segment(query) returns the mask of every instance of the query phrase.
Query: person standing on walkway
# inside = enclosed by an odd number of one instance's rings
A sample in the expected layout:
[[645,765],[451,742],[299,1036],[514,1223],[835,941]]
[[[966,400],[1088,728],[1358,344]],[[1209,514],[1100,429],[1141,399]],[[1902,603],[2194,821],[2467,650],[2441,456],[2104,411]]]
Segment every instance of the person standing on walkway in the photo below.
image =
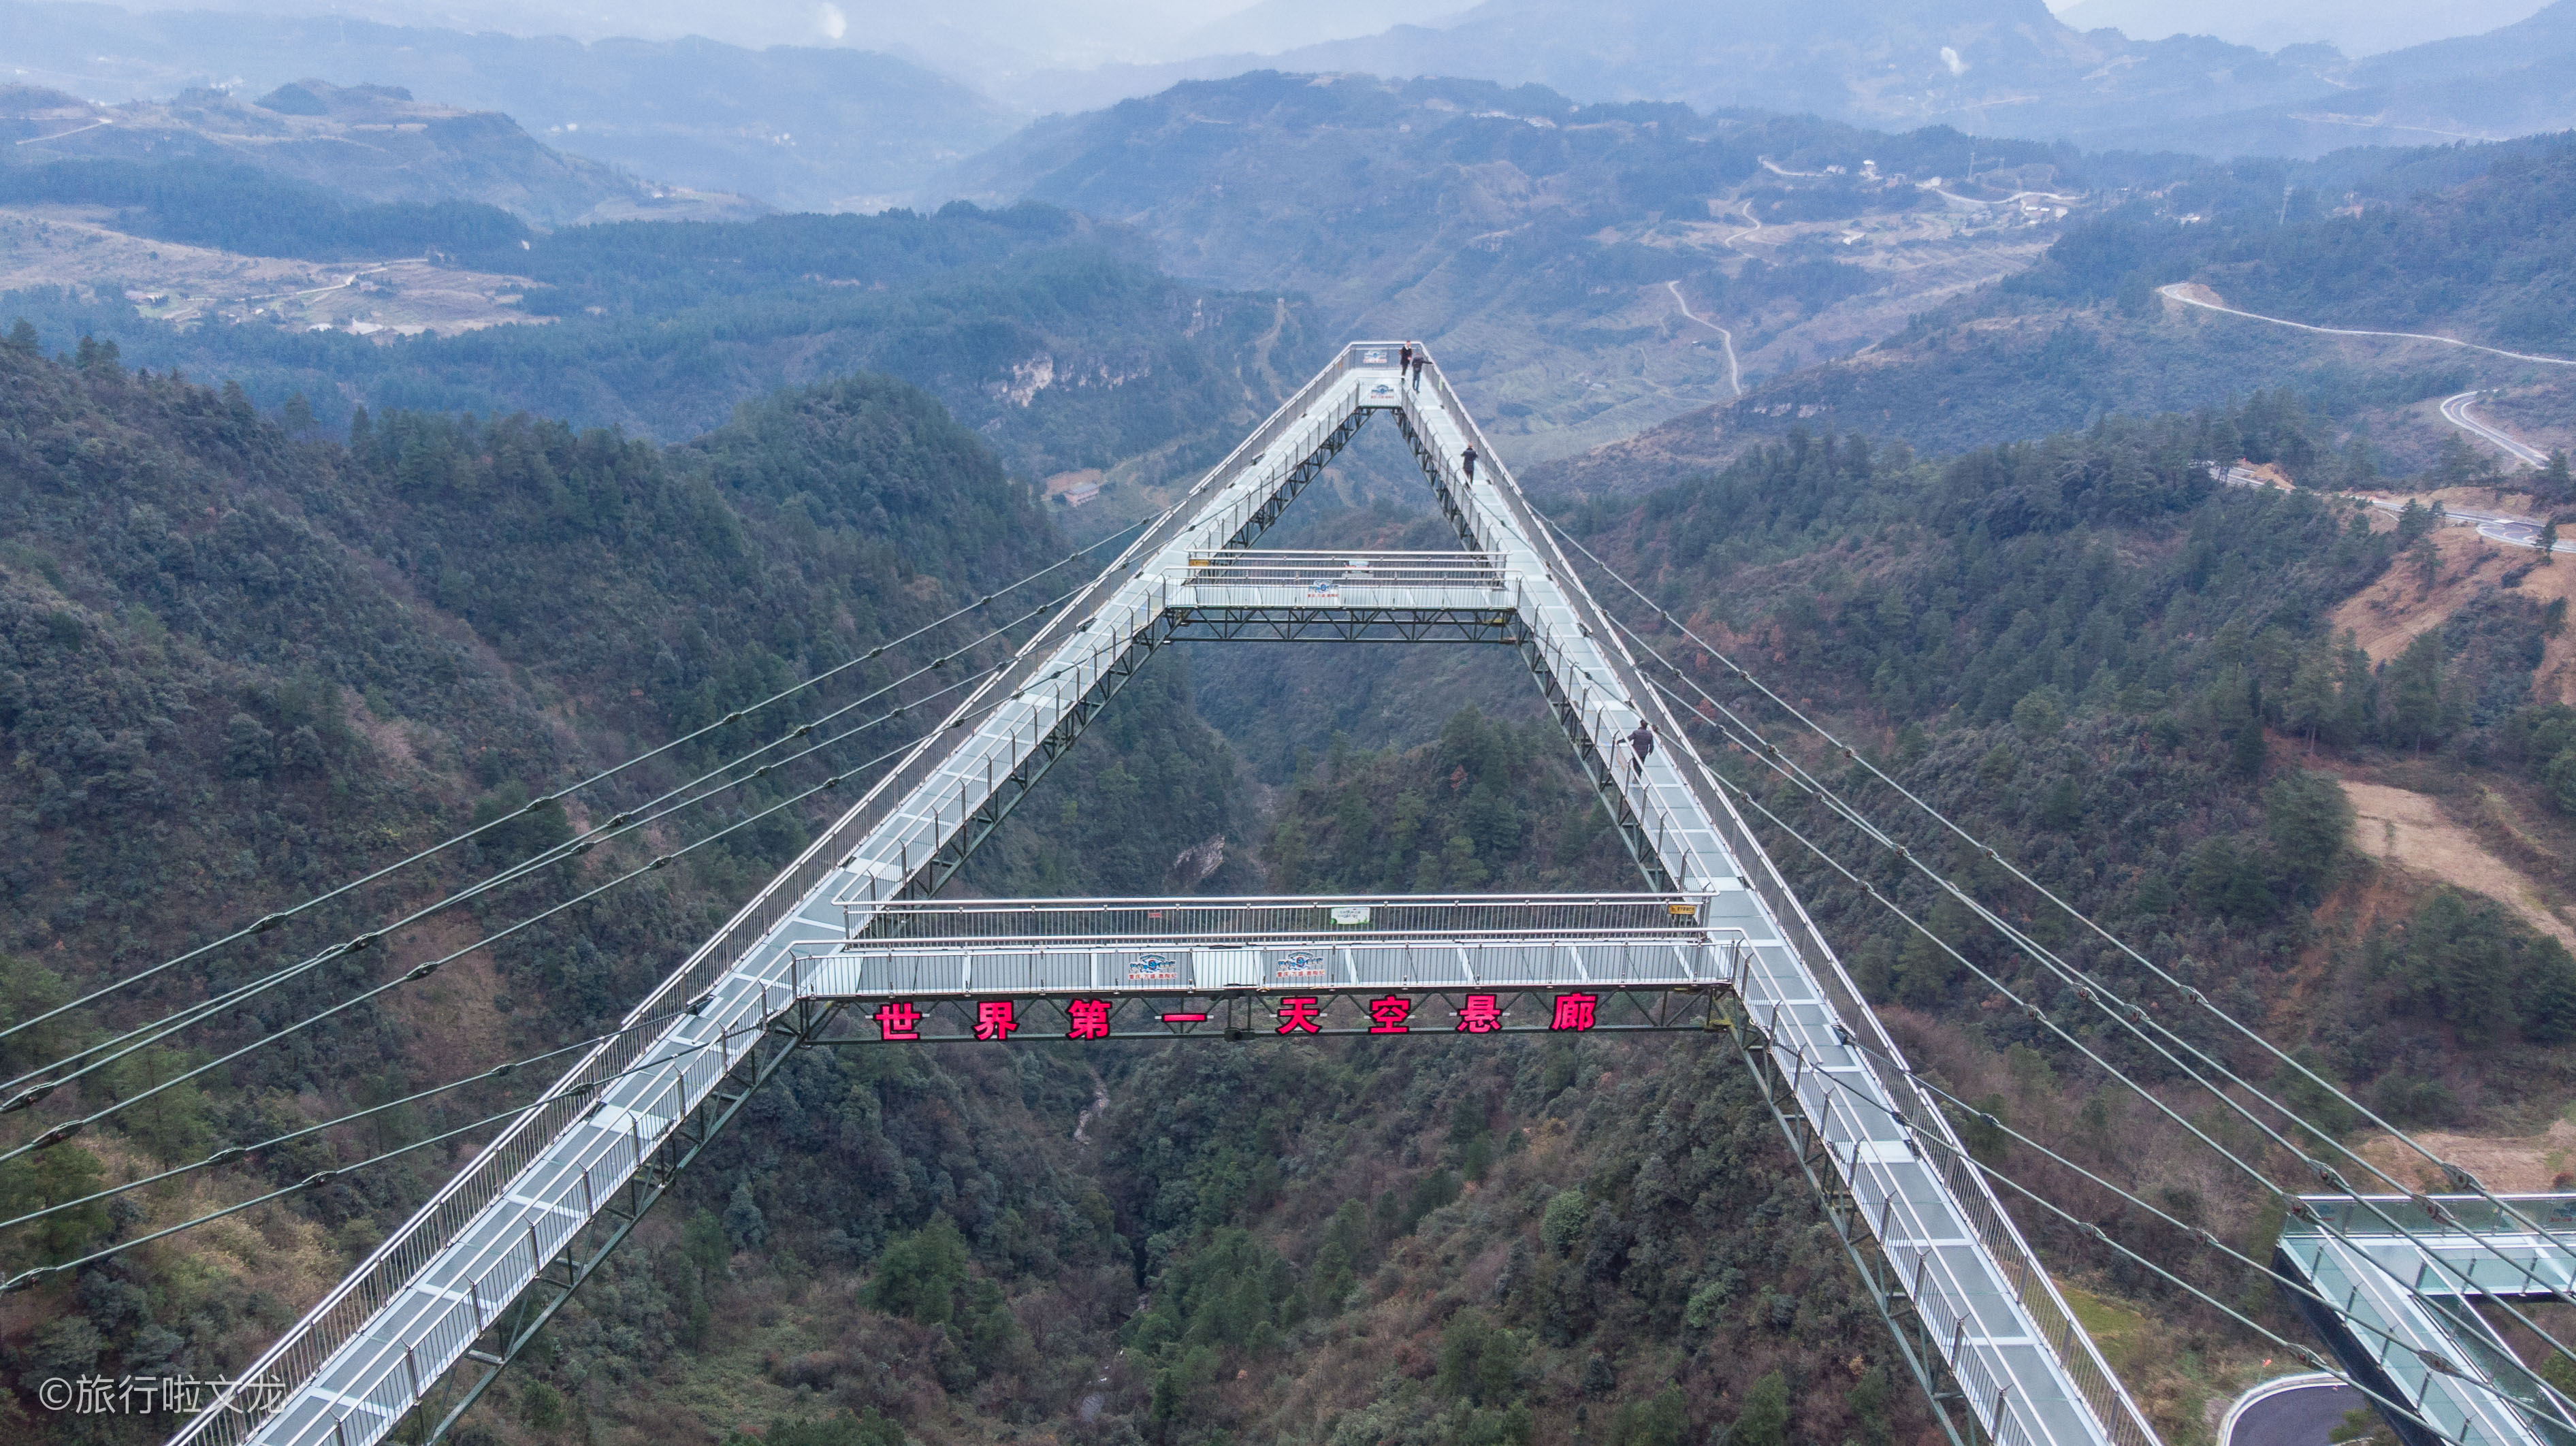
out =
[[1478,454],[1473,446],[1469,445],[1461,455],[1465,478],[1470,483],[1474,480]]
[[1649,724],[1641,720],[1640,724],[1626,739],[1631,749],[1630,769],[1633,776],[1641,779],[1646,760],[1650,757],[1656,745],[1656,737]]
[[1399,369],[1399,379],[1402,380],[1405,373],[1411,370],[1414,364],[1414,347],[1409,343],[1405,343],[1400,350],[1398,363]]
[[1422,373],[1426,359],[1424,353],[1416,350],[1411,361],[1412,382],[1415,390],[1419,390]]

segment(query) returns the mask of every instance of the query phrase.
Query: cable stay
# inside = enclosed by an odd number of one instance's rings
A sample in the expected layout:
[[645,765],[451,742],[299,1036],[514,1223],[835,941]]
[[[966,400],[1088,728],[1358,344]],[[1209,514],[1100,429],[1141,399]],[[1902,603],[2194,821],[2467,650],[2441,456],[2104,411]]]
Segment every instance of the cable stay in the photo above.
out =
[[[553,793],[532,799],[521,812],[532,813],[549,803],[558,803],[744,718],[814,688],[895,648],[982,609],[999,597],[1073,563],[1087,560],[1092,552],[1123,533],[1151,524],[1150,518],[1127,527],[923,625],[727,714],[717,722],[697,728],[600,770]],[[515,820],[518,815],[505,815],[476,826],[320,894],[266,914],[239,929],[33,1015],[0,1026],[0,1039],[5,1039],[235,943],[270,930],[325,903],[393,875]],[[14,1086],[30,1076],[23,1075],[0,1088]]]
[[[2143,1100],[2278,1201],[2288,1212],[2318,1221],[2322,1231],[2352,1244],[2349,1237],[2325,1224],[2308,1201],[2292,1193],[2114,1065],[2048,1014],[1968,957],[1906,911],[1878,887],[1788,823],[1744,786],[1712,773],[1720,785],[1968,971],[2017,1010],[2069,1046],[2108,1077]],[[2420,1258],[2452,1271],[2475,1293],[2472,1276],[2449,1264],[2432,1245],[2386,1212],[2379,1203],[2344,1186],[2341,1193],[2384,1220],[2392,1233],[2416,1245]],[[2234,1100],[2150,1039],[2147,1043],[2179,1071],[2286,1149],[2288,1144]],[[2406,1279],[2371,1251],[2355,1248],[2348,1253],[2408,1295],[2422,1296],[2421,1281]],[[1800,777],[1768,750],[1727,734],[1730,743],[1796,784]],[[2485,1234],[2465,1230],[2464,1236],[2508,1265],[2520,1264]],[[2549,1390],[2538,1374],[2515,1358],[2510,1365],[2535,1390]],[[2510,1302],[2490,1294],[2486,1296],[2525,1324],[2530,1322]],[[2535,1325],[2533,1331],[2562,1354],[2566,1349]],[[2564,1285],[2540,1282],[2549,1293],[2560,1294]],[[1971,900],[1984,922],[1999,922]],[[2517,1400],[2515,1410],[2528,1409]]]
[[504,1080],[527,1068],[567,1055],[583,1052],[637,1030],[657,1028],[669,1022],[667,1016],[656,1017],[529,1056],[505,1062],[409,1094],[253,1142],[226,1146],[199,1160],[167,1168],[0,1221],[0,1231],[35,1222],[211,1168],[237,1163],[261,1152],[476,1085]]
[[[1868,838],[1893,852],[2031,958],[2075,988],[2076,993],[2198,1085],[2274,1143],[2399,1236],[2417,1247],[2421,1258],[2444,1275],[2456,1275],[2463,1285],[2470,1285],[2472,1277],[2426,1243],[2379,1202],[2362,1195],[2337,1172],[2315,1160],[2222,1089],[2203,1078],[2197,1070],[2176,1058],[2164,1043],[2146,1032],[2149,1026],[2184,1051],[2304,1131],[2369,1169],[2402,1195],[2415,1196],[2413,1191],[2327,1132],[2232,1071],[2216,1059],[2089,976],[2078,971],[1928,865],[1766,739],[1628,627],[1613,619],[1613,625],[1635,646],[1669,670],[1743,736],[1721,732],[1730,743],[1760,761],[1844,819]],[[2509,1301],[2498,1299],[2495,1304],[2515,1321],[2527,1327],[2562,1355],[2571,1354],[2568,1347]],[[2284,1200],[2295,1211],[2302,1209],[2294,1196],[2228,1152],[2220,1151],[2231,1163]],[[2515,1257],[2480,1232],[2467,1233],[2484,1251],[2505,1263],[2523,1269]],[[2032,1018],[2073,1043],[2073,1037],[1999,985],[1995,986]],[[2355,1252],[2373,1268],[2395,1280],[2394,1269],[2369,1251]],[[2543,1292],[2568,1302],[2567,1282],[2539,1282]],[[1674,694],[1659,681],[1654,686],[1685,708],[1686,716],[1699,717],[1698,707]],[[1952,829],[1976,844],[1984,856],[2000,859],[1999,853],[1951,824]],[[2534,1224],[2528,1228],[2564,1251],[2568,1243]],[[2192,990],[2193,997],[2231,1024],[2237,1022]],[[1857,759],[1857,753],[1817,727],[1818,732],[1836,744],[1845,755]],[[2507,1209],[2506,1217],[2528,1224],[2521,1212]],[[1642,598],[1643,594],[1612,571],[1611,575]],[[2193,1133],[2216,1150],[2217,1143],[2195,1129]],[[1597,557],[1584,550],[1598,568],[1611,572]],[[2120,1076],[2123,1083],[2143,1094],[2135,1084]],[[2259,1038],[2239,1024],[2238,1031]],[[2088,1048],[2085,1055],[2103,1064]],[[2502,1208],[2481,1188],[2479,1193]],[[1805,715],[1792,710],[1793,715],[1806,722]],[[1979,978],[1994,982],[1980,969]],[[1764,687],[1765,696],[1777,697]],[[2410,1292],[2420,1294],[2411,1283]]]
[[[2028,874],[2020,866],[1891,777],[1863,751],[1853,748],[1681,621],[1556,524],[1542,520],[1552,534],[1574,548],[1655,615],[1720,664],[1724,672],[1750,686],[1853,765],[1859,767],[2072,919],[2289,1069],[2434,1166],[2454,1188],[2476,1194],[2509,1217],[2564,1248],[2576,1248],[2486,1188],[2469,1170],[2441,1157],[2256,1031],[2222,1010],[2202,992],[2177,977]],[[2326,1141],[2403,1193],[2412,1192],[2327,1135]],[[1715,706],[1723,708],[1683,671],[1658,655],[1658,660]]]
[[[2230,1163],[2269,1192],[2295,1213],[2303,1209],[2299,1198],[2210,1137],[2206,1132],[2186,1121],[2139,1084],[2112,1067],[2110,1063],[2043,1012],[1986,972],[1899,909],[1900,917],[1927,937],[1934,938],[1950,956],[1964,965],[2029,1018],[2058,1036],[2133,1092],[2148,1099]],[[2134,1017],[2137,1011],[2121,1011],[2098,999],[2092,1001],[2122,1027],[2141,1038],[2153,1052],[2285,1151],[2304,1161],[2308,1158],[2226,1091],[2202,1077],[2198,1071],[2174,1055],[2162,1042],[2145,1034]],[[1901,854],[1906,852],[1846,806],[1826,788],[1801,770],[1730,734],[1728,741],[1778,772],[1781,776],[1835,809],[1838,815],[1862,828],[1866,836]],[[2090,981],[2074,975],[2050,953],[1953,884],[1935,874],[1934,881],[1988,924],[2064,981],[2077,985],[2080,994],[2087,992]],[[2391,1230],[2421,1246],[2423,1242],[2413,1232],[2389,1215],[2379,1204],[2340,1182],[2336,1182],[2340,1191],[2384,1221]],[[2231,1074],[2227,1080],[2255,1094],[2257,1099],[2289,1118],[2294,1123],[2324,1138],[2332,1138],[2283,1104],[2264,1095]],[[1892,908],[1896,907],[1868,882],[1824,854],[1814,843],[1793,832],[1799,841],[1856,882],[1873,897]],[[2468,1232],[2468,1237],[2498,1259],[2512,1265],[2515,1259],[2481,1232]],[[2567,1351],[2549,1333],[2532,1323],[2508,1302],[2499,1302],[2517,1321],[2528,1325],[2545,1341],[2563,1353]],[[2175,1037],[2182,1046],[2204,1062],[2214,1064],[2207,1055]],[[2565,1287],[2561,1284],[2544,1286],[2548,1293],[2565,1298]],[[2426,1255],[2447,1269],[2454,1269],[2428,1249]],[[1787,826],[1765,807],[1760,810],[1783,828]],[[2384,1272],[2388,1269],[2365,1251],[2365,1256]],[[2465,1274],[2461,1276],[2464,1283],[2470,1278]]]
[[[363,935],[83,1051],[84,1055],[119,1044],[124,1047],[22,1091],[0,1108],[1,1113],[35,1103],[60,1088],[336,959],[380,941],[388,934],[485,895],[689,808],[702,804],[958,690],[973,685],[1003,665],[997,663],[959,677],[930,694],[734,778],[725,775],[913,681],[945,668],[951,659],[944,656],[869,693],[829,711],[652,799],[516,864]],[[1044,616],[1064,599],[1061,595],[963,645],[967,650],[1004,635],[1007,629]],[[77,1054],[9,1081],[14,1086],[48,1070],[67,1067],[83,1056]],[[681,797],[713,782],[692,797]]]

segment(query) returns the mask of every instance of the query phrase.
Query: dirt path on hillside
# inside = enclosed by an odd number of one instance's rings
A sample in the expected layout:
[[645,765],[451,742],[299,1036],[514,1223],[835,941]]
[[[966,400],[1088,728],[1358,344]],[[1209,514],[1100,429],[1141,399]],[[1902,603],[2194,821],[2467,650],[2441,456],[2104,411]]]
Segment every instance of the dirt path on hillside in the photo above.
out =
[[2552,912],[2540,887],[2527,875],[2493,852],[2469,829],[2447,818],[2431,796],[2385,785],[2342,780],[2341,785],[2357,814],[2354,843],[2359,850],[2417,873],[2498,900],[2530,924],[2576,952],[2576,931]]

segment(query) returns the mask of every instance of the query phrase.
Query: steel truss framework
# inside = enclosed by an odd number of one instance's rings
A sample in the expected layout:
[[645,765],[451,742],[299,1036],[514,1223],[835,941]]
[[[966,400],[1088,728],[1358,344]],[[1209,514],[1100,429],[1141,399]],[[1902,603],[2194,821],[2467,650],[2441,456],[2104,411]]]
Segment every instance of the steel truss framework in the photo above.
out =
[[[629,1022],[681,1012],[665,1030],[618,1037],[579,1064],[264,1355],[245,1378],[286,1387],[273,1409],[228,1393],[173,1438],[186,1443],[372,1446],[407,1420],[432,1438],[457,1420],[794,1048],[1024,1038],[1288,1038],[1388,1031],[1397,998],[1406,1032],[1472,1034],[1570,1028],[1572,1006],[1597,1030],[1718,1029],[1732,1036],[1941,1427],[1955,1446],[2150,1446],[2156,1438],[1981,1179],[1961,1166],[1939,1109],[1901,1073],[1877,1065],[1900,1054],[1570,570],[1438,369],[1401,375],[1392,343],[1354,343],[1317,374],[740,913],[634,1009]],[[931,901],[1155,650],[1190,640],[1473,641],[1511,646],[1527,663],[1651,891],[1615,906],[1664,911],[1647,948],[1597,900],[1522,900],[1442,936],[1459,960],[1454,978],[1424,973],[1428,938],[1298,941],[1263,908],[1389,910],[1369,928],[1400,933],[1394,901],[1226,901],[1240,916],[1196,923],[1187,977],[1120,972],[1049,984],[1067,938],[1125,960],[1101,928],[1052,923],[1034,937],[999,938],[988,920]],[[1399,426],[1466,552],[1445,568],[1413,554],[1253,562],[1252,545],[1375,412]],[[1288,955],[1340,948],[1345,978],[1328,962],[1278,972]],[[1099,901],[1015,902],[1004,909],[1061,911]],[[1622,741],[1643,724],[1663,745],[1642,753]],[[1615,957],[1626,972],[1595,979],[1593,965]]]

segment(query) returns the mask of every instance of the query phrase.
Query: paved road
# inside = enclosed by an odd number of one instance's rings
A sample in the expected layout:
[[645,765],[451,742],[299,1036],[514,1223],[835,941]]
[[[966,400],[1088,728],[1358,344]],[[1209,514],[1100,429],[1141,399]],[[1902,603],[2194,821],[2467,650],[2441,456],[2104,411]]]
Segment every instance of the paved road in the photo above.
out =
[[2160,294],[2170,300],[2207,310],[2319,334],[2422,340],[2514,359],[2557,366],[2576,367],[2576,360],[2520,353],[2444,336],[2412,332],[2318,326],[2246,311],[2186,295],[2182,288],[2189,283],[2175,283],[2159,288]]
[[2439,409],[2445,420],[2476,437],[2489,443],[2513,458],[2535,468],[2547,466],[2547,456],[2500,429],[2478,419],[2470,409],[2482,393],[2473,390],[2446,398]]
[[2346,1413],[2367,1403],[2360,1390],[2320,1375],[2288,1378],[2254,1387],[2230,1414],[2220,1446],[2329,1446],[2329,1433],[2341,1423]]

